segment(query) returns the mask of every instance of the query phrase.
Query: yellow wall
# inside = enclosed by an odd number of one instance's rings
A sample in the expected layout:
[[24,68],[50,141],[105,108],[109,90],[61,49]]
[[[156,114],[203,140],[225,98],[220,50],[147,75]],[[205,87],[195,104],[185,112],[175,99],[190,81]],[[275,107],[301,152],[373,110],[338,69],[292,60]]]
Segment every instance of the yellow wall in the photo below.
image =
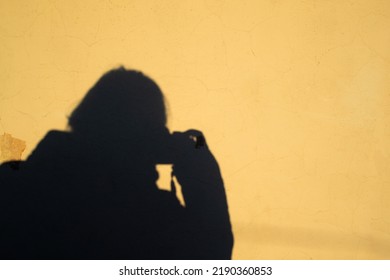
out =
[[26,142],[25,158],[49,129],[64,129],[69,114],[86,92],[104,72],[120,65],[143,71],[160,85],[169,103],[169,125],[172,130],[200,129],[204,132],[221,166],[226,186],[235,236],[234,259],[390,259],[390,2],[386,0],[279,1],[275,0],[227,1],[117,1],[46,1],[0,0],[0,135],[7,133]]

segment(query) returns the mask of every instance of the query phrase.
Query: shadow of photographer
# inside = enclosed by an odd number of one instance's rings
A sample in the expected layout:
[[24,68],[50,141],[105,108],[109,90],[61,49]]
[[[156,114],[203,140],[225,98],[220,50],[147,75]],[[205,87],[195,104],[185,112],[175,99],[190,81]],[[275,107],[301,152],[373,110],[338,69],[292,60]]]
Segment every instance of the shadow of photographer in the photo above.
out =
[[[108,72],[100,78],[69,117],[69,131],[50,131],[41,141],[26,161],[5,163],[0,168],[0,217],[3,228],[0,234],[0,258],[5,259],[231,259],[233,239],[223,181],[217,162],[209,150],[203,134],[196,130],[170,133],[166,125],[167,120],[163,94],[155,83],[140,72],[119,68]],[[185,205],[181,206],[176,196],[174,184],[171,191],[158,190],[156,183],[158,176],[156,164],[173,164],[173,173],[181,187]]]

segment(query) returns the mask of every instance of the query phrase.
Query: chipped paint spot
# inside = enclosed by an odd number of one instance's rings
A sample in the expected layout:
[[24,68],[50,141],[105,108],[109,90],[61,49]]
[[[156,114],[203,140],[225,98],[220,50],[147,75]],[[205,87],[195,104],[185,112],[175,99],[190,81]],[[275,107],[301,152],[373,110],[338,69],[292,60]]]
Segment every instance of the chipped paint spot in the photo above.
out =
[[15,160],[20,160],[23,152],[25,150],[26,146],[25,141],[12,137],[12,135],[7,133],[4,133],[4,134],[0,136],[0,162],[3,162]]

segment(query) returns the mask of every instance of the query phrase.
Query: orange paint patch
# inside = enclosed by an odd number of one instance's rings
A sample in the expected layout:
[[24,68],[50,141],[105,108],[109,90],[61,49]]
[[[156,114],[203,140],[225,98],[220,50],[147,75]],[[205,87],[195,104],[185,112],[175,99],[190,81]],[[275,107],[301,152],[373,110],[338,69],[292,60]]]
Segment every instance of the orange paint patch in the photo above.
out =
[[12,137],[12,135],[7,133],[4,133],[4,134],[0,136],[0,162],[2,162],[14,160],[20,160],[23,152],[25,150],[26,146],[25,141]]

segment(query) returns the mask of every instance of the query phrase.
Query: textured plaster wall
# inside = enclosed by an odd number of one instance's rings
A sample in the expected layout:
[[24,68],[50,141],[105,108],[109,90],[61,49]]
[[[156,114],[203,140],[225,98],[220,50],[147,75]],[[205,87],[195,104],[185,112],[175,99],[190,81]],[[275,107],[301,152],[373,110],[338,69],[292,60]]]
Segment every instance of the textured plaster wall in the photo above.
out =
[[[116,1],[40,1],[0,0],[0,130],[4,158],[8,153],[9,143],[27,143],[22,158],[26,158],[49,129],[66,129],[67,117],[77,103],[104,72],[120,65],[141,70],[160,85],[168,101],[170,130],[196,128],[203,131],[221,166],[226,186],[235,237],[234,259],[390,259],[390,2],[386,0],[257,1]],[[168,179],[163,176],[160,184],[168,184]],[[13,142],[8,133],[17,139]]]

